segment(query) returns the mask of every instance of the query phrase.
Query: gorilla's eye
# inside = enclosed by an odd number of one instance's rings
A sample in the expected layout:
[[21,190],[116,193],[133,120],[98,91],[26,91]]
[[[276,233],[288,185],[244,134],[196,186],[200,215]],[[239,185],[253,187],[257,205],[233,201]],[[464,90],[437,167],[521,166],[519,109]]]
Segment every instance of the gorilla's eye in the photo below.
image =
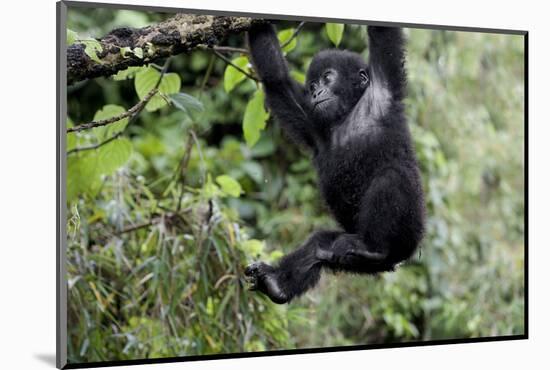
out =
[[327,83],[331,81],[332,79],[332,72],[330,71],[326,71],[323,75],[323,79],[325,83]]

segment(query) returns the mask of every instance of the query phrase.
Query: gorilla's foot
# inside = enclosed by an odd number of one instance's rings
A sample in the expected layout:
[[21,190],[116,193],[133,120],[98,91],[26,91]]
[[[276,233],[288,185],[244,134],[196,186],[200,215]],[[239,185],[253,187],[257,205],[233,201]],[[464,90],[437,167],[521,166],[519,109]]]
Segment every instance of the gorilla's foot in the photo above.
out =
[[257,262],[248,266],[245,270],[245,274],[248,278],[250,285],[250,290],[257,290],[268,296],[274,303],[281,304],[289,302],[290,298],[282,289],[277,279],[277,272],[273,267],[262,262]]

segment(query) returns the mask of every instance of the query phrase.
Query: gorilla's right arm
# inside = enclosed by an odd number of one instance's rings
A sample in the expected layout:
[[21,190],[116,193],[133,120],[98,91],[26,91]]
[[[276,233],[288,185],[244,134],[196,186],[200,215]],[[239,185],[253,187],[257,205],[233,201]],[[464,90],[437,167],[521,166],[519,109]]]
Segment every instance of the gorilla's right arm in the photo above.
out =
[[248,42],[254,67],[264,85],[267,103],[269,107],[288,136],[297,143],[314,149],[314,139],[311,134],[310,121],[307,111],[304,88],[289,76],[287,63],[284,58],[273,26],[269,24],[260,24],[252,27],[248,33]]
[[[404,66],[404,61],[405,57],[404,52],[404,39],[402,29],[397,27],[368,26],[369,50],[369,71],[372,85],[370,89],[375,91],[386,90],[390,93],[390,99],[394,102],[400,102],[403,98],[405,94],[406,84],[406,74]],[[370,102],[370,104],[380,105],[381,102]]]

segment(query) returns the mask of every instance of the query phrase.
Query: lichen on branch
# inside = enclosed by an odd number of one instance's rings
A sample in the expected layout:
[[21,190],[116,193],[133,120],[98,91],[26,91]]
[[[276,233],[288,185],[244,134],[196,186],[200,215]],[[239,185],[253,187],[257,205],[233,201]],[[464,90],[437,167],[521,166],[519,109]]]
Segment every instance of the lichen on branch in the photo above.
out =
[[215,46],[228,35],[242,33],[249,29],[252,23],[264,21],[245,17],[216,16],[184,14],[179,13],[174,16],[160,23],[142,28],[117,28],[98,40],[102,47],[102,51],[97,53],[101,63],[92,60],[85,52],[85,47],[81,42],[70,45],[67,50],[67,80],[69,85],[85,79],[112,75],[131,66],[139,66],[155,61],[159,59],[189,51],[201,45]]

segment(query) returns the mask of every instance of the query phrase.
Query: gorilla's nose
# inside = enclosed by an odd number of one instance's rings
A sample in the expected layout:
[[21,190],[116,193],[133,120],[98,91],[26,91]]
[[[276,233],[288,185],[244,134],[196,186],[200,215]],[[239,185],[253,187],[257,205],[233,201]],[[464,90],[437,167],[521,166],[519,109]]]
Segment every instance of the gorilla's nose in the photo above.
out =
[[316,91],[313,94],[313,98],[316,99],[320,98],[321,97],[326,93],[326,89],[320,89]]

